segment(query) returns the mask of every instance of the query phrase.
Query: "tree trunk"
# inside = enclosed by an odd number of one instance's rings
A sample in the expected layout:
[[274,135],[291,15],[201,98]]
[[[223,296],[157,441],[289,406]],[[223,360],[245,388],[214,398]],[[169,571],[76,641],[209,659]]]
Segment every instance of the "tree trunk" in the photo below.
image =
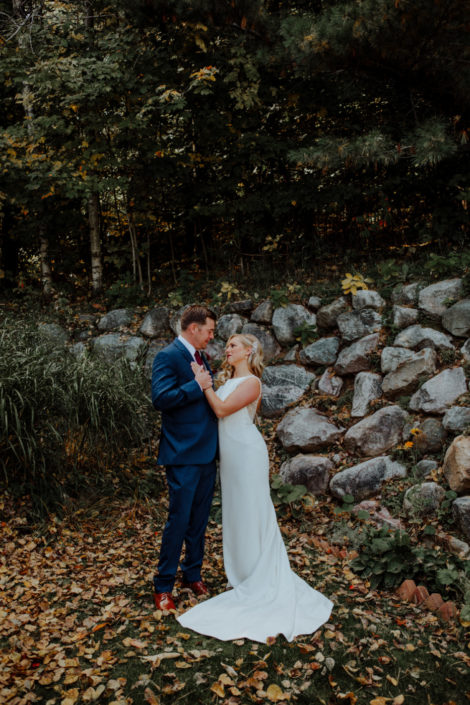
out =
[[91,267],[92,287],[93,294],[97,294],[102,290],[103,282],[103,273],[101,249],[100,220],[100,206],[98,193],[93,192],[89,195],[88,202],[88,210],[90,233]]
[[41,224],[40,229],[40,255],[41,277],[43,292],[47,297],[53,293],[52,273],[49,261],[48,248],[49,250],[49,242],[45,234],[45,228]]

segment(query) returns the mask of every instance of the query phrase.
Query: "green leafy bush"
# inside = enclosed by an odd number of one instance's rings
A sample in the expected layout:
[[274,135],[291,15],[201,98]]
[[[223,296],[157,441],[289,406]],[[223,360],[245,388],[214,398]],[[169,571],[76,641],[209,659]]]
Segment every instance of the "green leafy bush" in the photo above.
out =
[[16,494],[30,494],[37,509],[46,510],[61,503],[65,497],[72,496],[87,483],[102,484],[108,482],[112,467],[118,467],[117,458],[130,448],[138,446],[149,435],[151,406],[146,394],[142,374],[125,362],[109,364],[103,360],[84,355],[76,357],[65,347],[54,345],[40,338],[36,325],[7,319],[3,324],[0,339],[0,465],[2,483]]

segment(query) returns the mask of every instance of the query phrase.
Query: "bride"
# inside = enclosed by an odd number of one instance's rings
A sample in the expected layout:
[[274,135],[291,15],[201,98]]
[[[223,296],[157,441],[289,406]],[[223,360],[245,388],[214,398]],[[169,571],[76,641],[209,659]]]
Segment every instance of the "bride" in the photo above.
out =
[[245,637],[260,642],[266,642],[267,638],[281,633],[290,641],[298,635],[312,633],[328,620],[333,606],[330,600],[312,588],[292,571],[278,525],[270,495],[268,454],[265,442],[254,424],[254,417],[261,398],[262,349],[259,341],[253,335],[237,334],[228,339],[223,370],[224,384],[214,393],[209,373],[196,363],[192,363],[195,378],[201,386],[212,409],[219,419],[220,474],[222,498],[223,548],[225,570],[231,589],[197,605],[177,618],[180,624],[197,632],[224,640],[232,640]]

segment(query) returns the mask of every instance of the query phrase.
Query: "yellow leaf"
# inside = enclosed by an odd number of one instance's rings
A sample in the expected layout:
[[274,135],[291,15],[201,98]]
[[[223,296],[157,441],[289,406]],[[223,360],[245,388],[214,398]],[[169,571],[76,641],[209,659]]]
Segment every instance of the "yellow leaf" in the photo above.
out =
[[216,682],[211,686],[210,690],[215,693],[218,697],[225,697],[225,693],[224,688],[222,684],[218,682]]
[[390,698],[380,696],[370,701],[370,705],[386,705],[387,702],[390,701]]
[[397,686],[398,684],[398,680],[388,674],[387,673],[386,678],[392,685]]
[[405,645],[405,647],[407,651],[413,652],[412,651],[416,650],[416,648],[413,644],[409,643]]
[[72,688],[74,689],[70,689],[64,693],[65,697],[61,702],[61,705],[74,705],[74,704],[77,700],[79,696],[79,690],[76,688]]
[[267,697],[270,701],[274,702],[282,700],[285,700],[286,696],[279,686],[275,684],[270,684],[266,691]]
[[225,686],[226,685],[234,685],[234,681],[230,678],[230,676],[224,673],[219,676],[218,681],[220,683]]
[[399,694],[401,695],[396,696],[393,701],[392,704],[393,705],[401,705],[404,703],[405,699],[403,694]]

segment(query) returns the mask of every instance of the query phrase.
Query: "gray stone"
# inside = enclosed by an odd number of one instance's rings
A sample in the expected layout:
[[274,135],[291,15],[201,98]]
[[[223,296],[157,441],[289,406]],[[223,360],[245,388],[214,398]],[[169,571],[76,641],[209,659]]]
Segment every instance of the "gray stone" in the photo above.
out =
[[337,374],[342,375],[351,374],[368,369],[370,365],[369,358],[370,354],[376,350],[380,340],[379,335],[376,333],[365,337],[354,343],[340,352],[335,365],[335,370]]
[[317,296],[313,295],[309,298],[309,300],[307,305],[309,309],[314,311],[318,310],[321,306],[321,300],[322,299]]
[[352,305],[355,310],[359,310],[365,308],[370,308],[379,310],[383,308],[386,302],[377,291],[369,290],[359,290],[357,293],[352,295]]
[[393,325],[397,328],[401,329],[416,323],[419,313],[418,309],[394,305],[393,308]]
[[299,351],[300,347],[297,343],[296,345],[291,348],[286,354],[283,359],[286,362],[296,362],[297,360],[297,355]]
[[256,307],[251,316],[251,320],[256,323],[270,325],[271,323],[274,310],[274,306],[272,302],[268,300],[261,303]]
[[447,450],[444,460],[443,467],[443,471],[446,478],[451,489],[459,494],[470,494],[470,437],[462,435],[455,438]]
[[470,496],[456,498],[452,504],[452,513],[456,522],[467,539],[470,539]]
[[383,348],[381,355],[381,369],[384,374],[395,370],[404,362],[413,358],[414,356],[414,352],[406,348],[400,347],[390,346]]
[[311,326],[316,326],[316,316],[304,307],[298,304],[290,304],[284,307],[279,307],[274,310],[272,321],[272,325],[274,332],[276,338],[281,345],[288,345],[294,343],[296,338],[295,330],[304,324]]
[[98,330],[105,331],[113,330],[128,326],[132,322],[133,314],[129,309],[116,309],[109,312],[102,317],[98,323]]
[[299,408],[289,411],[279,424],[277,428],[277,434],[284,448],[290,452],[310,452],[327,445],[334,443],[343,433],[344,429],[329,422],[327,417],[310,408]]
[[348,341],[352,341],[365,336],[371,334],[380,330],[382,326],[382,317],[374,310],[369,308],[365,308],[358,311],[346,312],[339,315],[337,319],[337,324],[344,340]]
[[415,436],[414,441],[416,448],[422,453],[434,453],[442,450],[447,434],[440,420],[436,418],[428,418],[420,423],[419,428],[421,432]]
[[394,304],[412,305],[416,304],[418,300],[418,293],[421,286],[422,288],[422,283],[418,282],[410,284],[398,284],[394,289],[392,293],[392,300]]
[[461,353],[464,358],[465,362],[470,362],[470,337],[463,345],[461,348]]
[[407,416],[406,412],[398,406],[389,406],[383,408],[349,428],[344,438],[344,447],[349,451],[365,456],[376,456],[380,455],[402,441],[403,431]]
[[321,307],[317,312],[317,324],[319,328],[328,329],[336,328],[338,316],[349,309],[349,305],[347,299],[344,297],[339,297],[331,303]]
[[285,483],[294,485],[298,484],[305,485],[308,491],[315,495],[324,493],[328,486],[330,472],[334,469],[334,465],[327,457],[310,454],[298,454],[281,465],[280,472],[280,476]]
[[448,307],[449,301],[457,299],[460,295],[462,290],[462,279],[455,278],[438,282],[424,288],[419,292],[418,303],[420,309],[424,311],[430,316],[435,318],[439,318],[444,314]]
[[456,303],[446,310],[442,317],[442,321],[443,327],[453,335],[459,337],[466,337],[470,332],[470,299],[465,299]]
[[134,364],[144,353],[146,347],[146,343],[141,337],[133,336],[123,336],[118,333],[110,333],[98,337],[93,340],[93,349],[95,353],[101,356],[109,362],[113,362],[119,359],[126,359]]
[[85,356],[87,352],[87,348],[85,344],[82,342],[78,342],[72,345],[71,345],[69,349],[73,356],[77,358]]
[[405,493],[403,501],[403,508],[406,513],[412,516],[417,516],[422,517],[435,515],[441,503],[445,497],[445,491],[441,486],[434,482],[426,482],[414,485],[408,489]]
[[250,334],[255,336],[260,341],[263,351],[265,361],[267,362],[279,356],[281,349],[278,343],[273,335],[270,331],[256,323],[248,322],[243,327],[242,332],[245,334]]
[[382,385],[383,393],[387,396],[393,397],[399,395],[403,395],[416,389],[419,382],[424,375],[428,377],[435,372],[437,357],[435,350],[431,348],[426,348],[414,354],[412,358],[403,362],[393,371],[387,374],[384,379]]
[[176,312],[170,315],[170,327],[173,332],[177,337],[181,332],[181,319],[183,312],[193,304],[186,304],[178,309]]
[[303,391],[299,386],[282,384],[271,386],[263,385],[263,394],[260,409],[260,415],[267,418],[274,418],[281,415],[286,409],[290,405],[297,402],[303,395]]
[[66,344],[69,340],[69,336],[67,332],[59,325],[54,323],[42,323],[38,325],[38,334],[43,340],[51,343],[58,346],[62,346]]
[[383,483],[388,480],[395,478],[401,478],[406,477],[406,468],[398,462],[394,462],[389,456],[382,456],[368,460],[350,468],[348,468],[337,473],[330,482],[330,490],[332,495],[340,499],[346,494],[352,495],[357,502],[377,495],[380,491]]
[[158,352],[168,345],[168,340],[152,340],[149,345],[146,352],[143,371],[145,376],[150,380],[152,376],[153,362]]
[[463,432],[470,424],[470,407],[451,406],[446,412],[442,422],[445,429],[452,432]]
[[207,344],[207,345],[204,351],[206,357],[211,366],[215,363],[220,363],[224,360],[225,356],[225,343],[219,339],[215,338]]
[[328,337],[326,338],[322,338],[304,348],[300,353],[300,361],[304,364],[313,364],[326,366],[332,364],[336,361],[340,343],[339,338],[333,337]]
[[315,378],[314,374],[306,370],[301,366],[293,364],[284,365],[270,366],[265,368],[262,377],[262,381],[266,386],[290,385],[302,388],[302,394],[307,390]]
[[325,370],[318,383],[318,389],[321,393],[335,397],[338,397],[340,394],[344,383],[341,377],[335,375],[329,370]]
[[421,411],[427,413],[445,413],[446,409],[450,406],[463,394],[467,391],[467,386],[465,378],[465,373],[461,367],[455,368],[448,368],[426,382],[423,385],[412,397],[410,401],[409,408],[414,411]]
[[241,332],[246,321],[239,314],[224,314],[218,319],[216,327],[216,332],[219,337],[224,340],[227,341],[231,336]]
[[147,313],[140,327],[139,332],[140,334],[150,338],[158,338],[164,336],[169,333],[170,328],[169,315],[169,309],[166,307],[157,307]]
[[433,347],[437,349],[454,349],[451,339],[445,334],[432,328],[424,328],[420,325],[416,324],[405,329],[398,334],[394,341],[394,346],[401,346],[407,348],[414,348]]
[[438,468],[438,464],[437,461],[425,459],[423,459],[416,464],[416,469],[418,477],[425,477]]
[[382,394],[382,388],[381,384],[382,380],[381,375],[368,372],[360,372],[355,376],[354,391],[351,414],[352,417],[362,417],[367,414],[370,402],[380,398]]
[[232,313],[236,313],[245,316],[249,316],[253,309],[253,303],[251,299],[245,299],[247,300],[237,301],[231,302],[228,307],[228,311]]

